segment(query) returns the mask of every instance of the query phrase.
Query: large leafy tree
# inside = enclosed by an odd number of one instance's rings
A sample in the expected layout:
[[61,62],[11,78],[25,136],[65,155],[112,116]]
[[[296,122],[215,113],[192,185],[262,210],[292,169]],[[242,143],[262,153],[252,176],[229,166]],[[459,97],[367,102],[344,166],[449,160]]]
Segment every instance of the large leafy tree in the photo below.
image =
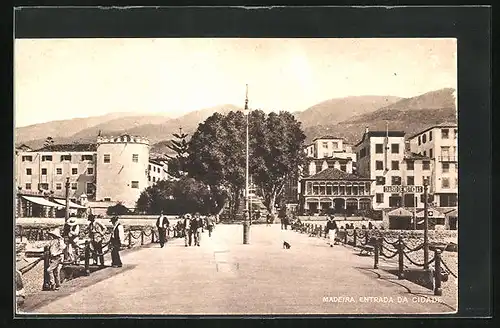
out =
[[[245,134],[246,128],[245,115],[241,112],[231,112],[225,116],[218,113],[214,114],[201,124],[193,135],[189,144],[187,166],[190,176],[207,183],[213,191],[217,191],[229,201],[229,215],[235,215],[242,196],[245,185],[246,138]],[[268,115],[258,109],[249,113],[250,173],[264,198],[264,204],[270,212],[274,212],[276,200],[283,191],[287,178],[296,173],[305,156],[302,151],[305,138],[299,124],[289,112],[272,113]]]
[[165,213],[172,214],[180,214],[197,212],[204,213],[213,213],[215,206],[208,186],[192,178],[184,176],[175,181],[160,181],[154,185],[147,188],[142,192],[137,202],[136,207],[139,212],[151,214],[158,214],[162,209]]

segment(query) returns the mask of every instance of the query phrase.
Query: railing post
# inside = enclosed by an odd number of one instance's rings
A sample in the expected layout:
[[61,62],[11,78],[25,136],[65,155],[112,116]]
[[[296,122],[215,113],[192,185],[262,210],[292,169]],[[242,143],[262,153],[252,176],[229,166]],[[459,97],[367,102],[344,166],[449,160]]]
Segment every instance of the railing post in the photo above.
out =
[[155,241],[155,237],[154,239],[155,233],[154,229],[151,229],[151,237],[152,235],[151,239],[151,243],[154,243]]
[[369,240],[369,236],[368,231],[367,229],[365,232],[365,244],[368,245]]
[[128,248],[131,248],[132,246],[132,232],[133,231],[129,230],[128,239]]
[[441,287],[442,283],[441,266],[441,250],[437,248],[435,250],[435,270],[434,275],[435,279],[434,290],[434,295],[439,296],[443,295],[442,294],[442,289]]
[[48,270],[49,266],[50,254],[49,247],[48,245],[44,247],[44,251],[43,255],[44,259],[44,276],[42,290],[45,291],[49,290],[51,289],[49,275]]
[[353,246],[356,247],[357,243],[357,229],[356,227],[353,231],[353,237],[354,241],[353,242]]
[[86,241],[85,242],[85,259],[84,257],[85,273],[83,273],[87,276],[90,275],[90,244],[88,240]]
[[379,253],[381,245],[379,237],[375,239],[374,250],[374,269],[378,269],[379,259]]
[[403,243],[401,235],[400,235],[398,239],[398,265],[399,263],[398,272],[398,279],[404,279],[403,275],[404,265],[403,260],[404,262],[403,253]]
[[20,235],[20,239],[21,243],[23,241],[23,237],[24,229],[22,226],[19,226]]
[[43,240],[44,236],[44,231],[41,227],[41,230],[40,228],[38,233],[39,235],[38,239],[39,237],[38,241],[39,240],[43,241],[44,239]]
[[141,246],[144,245],[144,230],[141,230]]
[[347,244],[348,238],[348,234],[347,227],[344,228],[345,233],[344,238],[344,244],[348,245]]
[[323,234],[323,230],[324,232],[323,227],[321,224],[319,227],[319,237],[321,238]]

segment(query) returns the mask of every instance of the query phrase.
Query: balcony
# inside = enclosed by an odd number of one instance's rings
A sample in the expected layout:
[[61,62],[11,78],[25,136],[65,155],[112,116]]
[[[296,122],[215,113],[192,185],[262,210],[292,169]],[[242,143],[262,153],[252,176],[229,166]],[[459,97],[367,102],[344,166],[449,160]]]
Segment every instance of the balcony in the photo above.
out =
[[458,157],[456,156],[439,156],[438,159],[439,162],[456,162],[458,161]]

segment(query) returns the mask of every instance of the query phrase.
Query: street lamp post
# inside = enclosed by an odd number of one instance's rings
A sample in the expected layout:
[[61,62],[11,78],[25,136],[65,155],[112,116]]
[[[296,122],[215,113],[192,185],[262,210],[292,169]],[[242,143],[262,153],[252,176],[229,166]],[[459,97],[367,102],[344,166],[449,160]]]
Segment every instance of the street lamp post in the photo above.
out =
[[69,177],[66,178],[65,189],[65,206],[66,204],[65,213],[65,222],[67,222],[69,218],[69,190],[70,186]]
[[426,271],[429,267],[428,258],[429,260],[429,254],[428,233],[428,180],[424,178],[424,268]]
[[246,185],[245,192],[245,212],[243,226],[243,244],[249,244],[249,231],[250,227],[249,222],[249,181],[249,120],[248,97],[248,83],[246,86],[245,108],[246,122],[246,177],[245,181]]

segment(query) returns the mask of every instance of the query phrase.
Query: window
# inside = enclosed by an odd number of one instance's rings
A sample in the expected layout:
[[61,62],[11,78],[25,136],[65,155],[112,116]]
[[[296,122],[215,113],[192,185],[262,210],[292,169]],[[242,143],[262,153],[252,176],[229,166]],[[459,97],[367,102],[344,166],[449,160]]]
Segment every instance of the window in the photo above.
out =
[[423,161],[423,170],[430,170],[430,161]]
[[52,155],[43,155],[42,157],[42,161],[52,161]]
[[392,207],[400,207],[401,205],[402,197],[400,195],[394,194],[389,197],[389,206]]
[[27,168],[26,171],[26,175],[27,175],[31,176],[32,174],[32,169],[31,168]]
[[391,144],[391,153],[395,154],[399,154],[399,144]]
[[441,156],[443,159],[444,160],[448,160],[450,155],[450,147],[448,146],[442,146],[441,149]]
[[449,178],[445,178],[443,177],[441,181],[442,183],[442,187],[443,189],[447,189],[450,188],[450,183]]
[[429,141],[432,141],[432,131],[430,131],[429,134]]
[[62,168],[56,168],[56,174],[58,175],[62,175]]
[[323,142],[322,144],[323,148],[328,148],[328,142]]
[[414,194],[404,194],[404,206],[407,207],[414,207],[415,205],[415,198]]
[[32,156],[30,155],[25,155],[27,156],[22,156],[22,162],[28,161],[26,162],[32,162]]
[[450,167],[449,163],[442,163],[442,173],[449,173],[449,169]]
[[457,195],[455,194],[441,194],[439,198],[439,206],[442,207],[453,207],[457,206],[458,202]]
[[346,172],[347,171],[346,166],[345,164],[342,164],[340,169],[342,169],[340,170]]
[[73,190],[77,190],[77,183],[73,182],[72,184],[71,182],[71,189]]
[[414,161],[410,160],[408,161],[407,162],[407,170],[414,170]]
[[151,170],[151,164],[148,165],[148,170]]
[[106,163],[110,163],[110,154],[104,154],[103,162]]
[[136,163],[137,163],[139,159],[139,155],[137,154],[133,154],[132,157],[132,161]]
[[47,169],[46,168],[42,168],[41,171],[41,175],[47,175]]
[[137,181],[132,181],[131,183],[131,187],[135,189],[138,189],[139,187],[139,182]]
[[81,157],[81,161],[93,161],[93,155],[82,155]]
[[427,139],[426,134],[423,134],[422,137],[422,143],[426,143]]
[[391,169],[394,170],[399,170],[399,161],[391,161]]
[[94,168],[89,167],[88,169],[87,167],[87,175],[93,175],[94,173]]
[[27,190],[31,190],[32,186],[31,183],[26,183],[25,188]]
[[384,201],[384,194],[382,193],[377,193],[376,196],[376,202],[379,203],[383,203]]
[[78,168],[72,168],[72,175],[77,175],[78,173]]
[[39,189],[44,190],[48,190],[49,188],[49,187],[48,183],[39,183]]
[[383,153],[383,144],[378,144],[374,145],[376,146],[375,152],[378,153]]
[[399,176],[392,176],[391,179],[391,185],[401,185],[401,177]]
[[154,176],[153,178],[153,182],[156,182],[156,178]]
[[381,176],[377,176],[376,179],[376,185],[385,185],[385,177]]
[[90,182],[87,182],[86,185],[86,193],[89,195],[94,195],[95,191],[94,184]]
[[407,185],[414,185],[414,176],[407,176]]
[[151,176],[148,176],[148,181],[151,181]]
[[329,157],[328,156],[328,152],[324,152],[323,154],[323,158]]
[[338,149],[339,147],[338,142],[332,142],[333,149]]
[[433,149],[431,149],[433,148],[429,149],[429,157],[432,158],[433,158]]
[[427,153],[424,149],[423,154],[423,156],[427,156]]
[[61,163],[63,161],[71,161],[71,155],[61,155],[60,158]]
[[62,183],[56,183],[56,190],[61,190],[62,188]]
[[441,138],[444,139],[448,139],[449,137],[449,129],[441,129]]
[[422,137],[418,136],[418,145],[421,145],[421,138]]
[[106,197],[105,196],[104,201],[111,201],[111,198],[110,197]]
[[375,162],[376,166],[376,170],[383,170],[383,161],[377,161]]
[[454,139],[457,139],[458,135],[458,130],[456,129],[454,129]]
[[[434,202],[434,196],[432,194],[428,194],[428,196],[427,203],[429,204]],[[421,203],[425,203],[426,201],[423,193],[422,195],[421,193],[420,197],[420,201]]]

